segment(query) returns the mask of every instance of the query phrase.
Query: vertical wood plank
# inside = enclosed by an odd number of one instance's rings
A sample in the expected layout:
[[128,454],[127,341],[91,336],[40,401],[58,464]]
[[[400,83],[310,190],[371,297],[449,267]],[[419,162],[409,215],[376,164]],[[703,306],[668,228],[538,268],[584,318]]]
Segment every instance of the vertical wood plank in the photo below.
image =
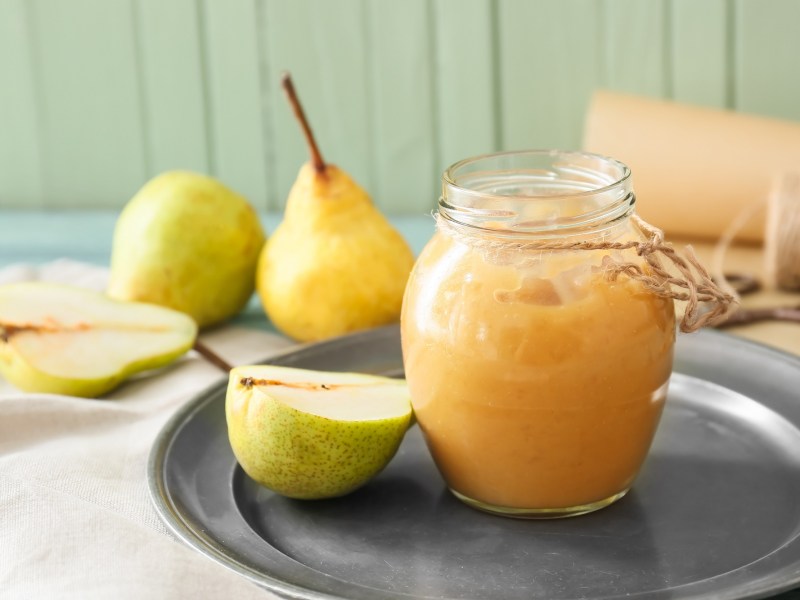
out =
[[374,194],[377,202],[386,209],[397,213],[427,211],[434,207],[439,193],[440,168],[437,159],[434,110],[436,105],[432,77],[432,67],[429,57],[433,55],[431,22],[429,16],[429,4],[424,0],[408,0],[401,2],[390,0],[373,0],[367,3],[367,42],[370,49],[371,111],[373,116]]
[[223,182],[248,198],[255,207],[262,209],[268,206],[270,194],[268,180],[271,171],[269,142],[262,110],[262,77],[259,55],[258,30],[256,5],[253,0],[199,0],[201,29],[204,41],[202,56],[206,67],[207,126],[211,151],[210,170]]
[[735,107],[740,110],[775,117],[800,120],[800,68],[798,64],[800,49],[800,3],[793,0],[775,0],[769,3],[739,0],[734,4],[736,45],[735,60]]
[[434,4],[435,12],[434,24],[436,29],[436,68],[438,111],[439,149],[438,165],[445,167],[460,159],[493,151],[496,145],[495,116],[495,76],[494,71],[495,55],[492,6],[491,0],[435,0]]
[[693,0],[671,0],[671,45],[672,53],[671,61],[672,95],[676,101],[715,107],[726,107],[728,102],[729,76],[729,62],[728,13],[726,0],[706,0],[700,3]]
[[600,16],[595,0],[552,0],[533,2],[514,0],[500,0],[498,18],[500,46],[500,63],[502,146],[506,149],[541,148],[578,148],[581,141],[584,117],[590,97],[600,78],[598,23]]
[[266,4],[264,28],[266,38],[265,59],[271,78],[270,85],[271,129],[276,147],[281,150],[275,154],[275,175],[277,182],[277,207],[282,208],[301,165],[308,160],[308,152],[298,124],[284,97],[279,80],[282,71],[290,72],[324,158],[350,174],[361,185],[372,192],[371,167],[371,147],[367,65],[369,50],[365,45],[364,30],[366,26],[363,4],[360,0],[342,0],[335,2],[304,0],[289,2],[282,0],[268,0]]
[[0,3],[0,94],[0,183],[0,208],[15,207],[34,208],[42,205],[41,167],[39,141],[39,123],[36,109],[37,105],[36,86],[34,73],[35,63],[32,53],[31,36],[26,10],[26,0],[7,0]]
[[669,62],[670,56],[667,46],[669,39],[666,32],[669,17],[664,0],[652,0],[645,2],[638,0],[604,0],[602,4],[603,14],[603,85],[614,90],[657,97],[670,97],[672,90]]
[[135,25],[138,33],[145,139],[147,155],[148,176],[172,169],[187,169],[208,172],[208,147],[206,133],[205,104],[201,58],[200,37],[195,0],[136,0]]
[[42,113],[42,146],[44,170],[44,202],[50,206],[119,207],[127,201],[146,178],[131,2],[119,0],[31,0],[41,67]]

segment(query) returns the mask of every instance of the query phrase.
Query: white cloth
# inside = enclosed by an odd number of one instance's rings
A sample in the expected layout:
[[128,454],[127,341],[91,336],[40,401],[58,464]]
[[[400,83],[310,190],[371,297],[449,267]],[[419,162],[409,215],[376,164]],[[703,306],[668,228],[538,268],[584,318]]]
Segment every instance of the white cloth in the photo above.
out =
[[[146,460],[155,437],[168,418],[192,396],[224,375],[192,351],[171,366],[128,381],[102,399],[90,400],[65,396],[21,393],[0,379],[0,599],[133,599],[234,598],[238,600],[276,598],[173,538],[155,512],[147,492]],[[234,365],[260,360],[290,345],[286,339],[268,332],[227,326],[202,335],[202,341]],[[0,283],[27,280],[58,281],[100,290],[105,288],[107,270],[64,259],[41,267],[15,266],[0,270]]]

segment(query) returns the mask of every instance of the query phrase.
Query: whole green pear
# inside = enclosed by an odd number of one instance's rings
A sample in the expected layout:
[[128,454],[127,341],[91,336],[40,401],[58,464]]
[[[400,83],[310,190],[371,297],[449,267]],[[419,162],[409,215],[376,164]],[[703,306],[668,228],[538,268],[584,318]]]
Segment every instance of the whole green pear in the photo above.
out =
[[265,236],[257,215],[247,200],[213,178],[192,172],[174,171],[164,173],[149,181],[128,203],[118,219],[114,234],[108,295],[115,299],[149,302],[172,308],[190,315],[201,328],[226,320],[240,311],[253,293],[257,261]]

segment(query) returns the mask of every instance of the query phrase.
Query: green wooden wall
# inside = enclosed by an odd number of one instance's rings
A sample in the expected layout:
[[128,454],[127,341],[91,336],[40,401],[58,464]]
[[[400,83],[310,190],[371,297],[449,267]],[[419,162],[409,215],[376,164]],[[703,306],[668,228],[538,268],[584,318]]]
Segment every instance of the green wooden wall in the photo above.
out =
[[442,168],[460,158],[497,149],[579,146],[585,110],[592,90],[599,87],[800,120],[800,1],[789,0],[0,0],[0,207],[47,208],[121,207],[147,178],[170,168],[188,168],[213,174],[250,198],[262,210],[280,210],[306,150],[277,84],[280,72],[291,70],[326,157],[352,173],[388,212],[421,212],[433,207]]

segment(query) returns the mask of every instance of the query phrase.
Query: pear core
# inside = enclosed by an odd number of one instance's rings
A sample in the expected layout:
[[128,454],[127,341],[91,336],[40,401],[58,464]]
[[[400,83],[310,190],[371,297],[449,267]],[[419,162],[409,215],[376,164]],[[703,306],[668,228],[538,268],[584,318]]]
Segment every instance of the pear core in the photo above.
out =
[[263,394],[270,395],[296,410],[330,419],[348,421],[366,421],[392,418],[409,414],[408,392],[404,382],[383,378],[372,378],[361,375],[292,370],[287,369],[280,380],[247,376],[240,379],[240,384],[246,387],[257,386]]
[[24,391],[54,393],[87,397],[97,396],[109,390],[134,373],[166,365],[192,347],[197,331],[195,322],[184,313],[149,304],[116,301],[96,292],[62,285],[31,282],[0,286],[0,371],[13,384]]

